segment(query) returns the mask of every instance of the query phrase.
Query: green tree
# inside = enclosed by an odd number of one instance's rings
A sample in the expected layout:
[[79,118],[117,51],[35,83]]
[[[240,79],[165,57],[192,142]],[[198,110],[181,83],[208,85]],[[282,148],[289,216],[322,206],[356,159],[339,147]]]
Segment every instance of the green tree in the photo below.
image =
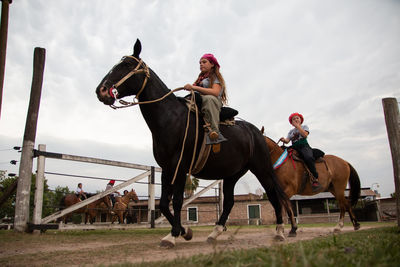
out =
[[[59,210],[61,198],[66,194],[71,193],[68,187],[62,187],[58,186],[54,191],[50,190],[47,184],[47,179],[44,180],[43,202],[42,213],[42,217],[45,217]],[[10,196],[3,204],[0,208],[0,219],[6,217],[14,217],[15,213],[16,190]],[[5,172],[0,172],[0,186],[1,190],[0,193],[0,197],[5,193],[6,189],[16,181],[19,177],[10,177],[5,175]],[[32,218],[34,206],[35,183],[36,179],[36,175],[32,174],[31,190],[30,195],[30,218]]]
[[197,188],[198,188],[199,184],[199,179],[194,177],[191,179],[192,178],[188,176],[186,180],[185,189],[184,193],[186,198],[187,198],[191,197]]

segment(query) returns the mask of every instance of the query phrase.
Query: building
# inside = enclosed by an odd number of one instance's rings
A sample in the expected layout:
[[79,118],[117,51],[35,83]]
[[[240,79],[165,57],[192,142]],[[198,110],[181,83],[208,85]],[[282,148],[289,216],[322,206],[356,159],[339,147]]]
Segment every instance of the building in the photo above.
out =
[[[337,222],[340,210],[334,197],[330,192],[323,192],[312,196],[304,196],[296,195],[291,198],[294,213],[298,223],[312,223]],[[250,193],[245,195],[235,195],[235,203],[229,216],[227,225],[236,225],[259,224],[268,225],[277,223],[274,210],[270,202],[262,196]],[[221,209],[219,205],[219,198],[216,196],[207,196],[203,197],[199,197],[181,210],[181,219],[183,224],[202,225],[212,225],[216,223],[220,215]],[[380,215],[378,205],[376,198],[376,193],[368,188],[362,188],[359,202],[354,209],[354,211],[358,221],[376,221],[380,220]],[[148,204],[147,200],[141,200],[137,203],[131,202],[129,205],[129,210],[126,220],[127,223],[148,223]],[[161,213],[159,209],[159,200],[155,200],[156,211],[155,218],[161,217]],[[96,221],[110,221],[109,215],[104,214]],[[346,211],[345,221],[350,221]],[[344,195],[348,196],[349,191],[347,189]]]

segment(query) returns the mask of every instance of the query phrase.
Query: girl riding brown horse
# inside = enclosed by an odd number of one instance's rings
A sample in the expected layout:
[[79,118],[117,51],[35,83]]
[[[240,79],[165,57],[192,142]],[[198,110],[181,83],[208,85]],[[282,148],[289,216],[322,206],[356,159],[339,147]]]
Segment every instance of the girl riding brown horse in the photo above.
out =
[[120,224],[124,222],[124,216],[127,211],[129,202],[131,199],[137,203],[139,200],[135,190],[132,189],[131,191],[127,193],[120,197],[117,197],[114,206],[113,211],[115,214],[112,219],[113,224],[118,216],[118,218]]
[[[104,197],[97,200],[79,209],[72,212],[73,213],[84,213],[85,215],[85,225],[88,221],[88,217],[90,223],[93,224],[95,220],[97,212],[97,207],[100,203],[104,203],[109,210],[112,206],[109,196],[104,196]],[[67,208],[82,201],[79,197],[76,196],[76,194],[66,194],[61,200],[60,204],[60,208],[63,209]],[[71,214],[66,214],[66,215],[62,217],[63,222],[66,224]]]
[[[281,148],[277,143],[264,135],[265,140],[270,152],[272,163],[277,163],[278,159],[282,164],[275,170],[282,187],[289,198],[296,194],[301,195],[314,195],[320,192],[328,191],[334,195],[339,204],[340,210],[340,215],[338,225],[334,228],[335,233],[343,228],[345,211],[347,210],[355,230],[360,229],[360,224],[358,223],[352,210],[352,206],[355,206],[360,195],[360,181],[357,173],[353,167],[346,161],[334,155],[325,155],[322,162],[316,164],[316,168],[319,174],[319,182],[322,188],[317,192],[313,192],[309,172],[305,167],[303,162],[295,160],[289,154],[286,161],[280,157],[286,153],[285,149]],[[292,227],[289,236],[296,236],[297,224],[294,218],[293,210],[289,208],[288,213]],[[345,198],[345,190],[348,183],[350,184],[350,201]],[[264,126],[260,132],[264,133]]]

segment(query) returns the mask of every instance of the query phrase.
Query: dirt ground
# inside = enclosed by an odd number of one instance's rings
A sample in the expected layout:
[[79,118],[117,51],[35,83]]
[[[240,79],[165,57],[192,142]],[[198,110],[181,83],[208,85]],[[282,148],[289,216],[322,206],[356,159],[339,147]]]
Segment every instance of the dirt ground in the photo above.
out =
[[[286,237],[286,241],[274,241],[275,230],[271,228],[230,228],[219,237],[217,243],[213,245],[206,242],[210,229],[195,229],[192,241],[186,241],[182,238],[176,239],[176,246],[171,249],[159,248],[159,243],[164,234],[133,236],[128,233],[116,237],[111,233],[101,237],[94,235],[88,238],[77,235],[77,238],[61,238],[62,236],[49,237],[50,233],[31,238],[31,242],[18,237],[12,242],[8,241],[6,246],[0,246],[0,266],[21,266],[66,265],[70,266],[87,265],[107,265],[127,262],[134,263],[171,260],[177,258],[210,253],[233,250],[266,247],[273,245],[312,239],[316,237],[331,235],[333,231],[332,227],[299,228],[297,237],[293,238]],[[354,231],[352,227],[345,226],[341,232]],[[289,229],[285,229],[285,235],[287,236]],[[374,226],[367,226],[360,229],[366,229]]]

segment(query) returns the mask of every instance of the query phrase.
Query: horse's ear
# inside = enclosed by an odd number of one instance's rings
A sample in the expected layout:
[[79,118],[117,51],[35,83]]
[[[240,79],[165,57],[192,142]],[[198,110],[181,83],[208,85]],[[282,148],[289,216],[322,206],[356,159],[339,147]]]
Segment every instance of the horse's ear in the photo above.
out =
[[262,134],[264,134],[264,126],[262,126],[261,131]]
[[141,48],[141,43],[139,39],[137,39],[135,45],[134,44],[133,56],[137,58],[139,58],[139,56],[141,52],[142,46]]

